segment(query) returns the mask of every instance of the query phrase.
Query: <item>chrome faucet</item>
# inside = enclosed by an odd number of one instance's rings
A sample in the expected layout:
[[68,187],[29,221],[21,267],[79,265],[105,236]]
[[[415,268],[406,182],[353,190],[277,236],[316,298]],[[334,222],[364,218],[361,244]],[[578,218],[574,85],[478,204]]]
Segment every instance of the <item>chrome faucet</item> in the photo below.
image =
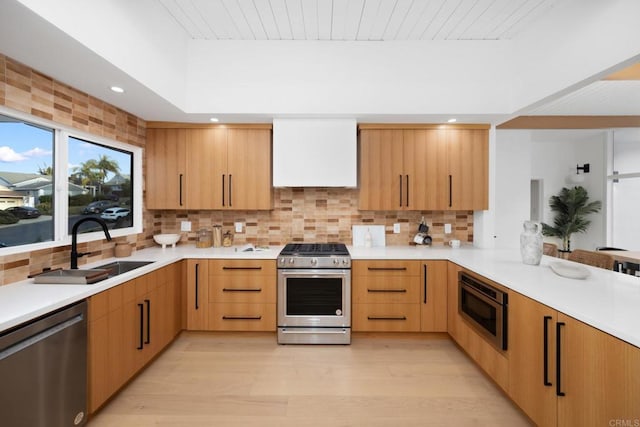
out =
[[78,258],[90,254],[90,252],[82,253],[77,253],[77,237],[78,229],[79,225],[85,222],[93,221],[101,225],[106,237],[108,241],[111,241],[112,239],[109,233],[107,225],[105,221],[101,219],[92,217],[89,217],[78,220],[73,226],[72,231],[71,257],[70,266],[71,269],[78,269]]

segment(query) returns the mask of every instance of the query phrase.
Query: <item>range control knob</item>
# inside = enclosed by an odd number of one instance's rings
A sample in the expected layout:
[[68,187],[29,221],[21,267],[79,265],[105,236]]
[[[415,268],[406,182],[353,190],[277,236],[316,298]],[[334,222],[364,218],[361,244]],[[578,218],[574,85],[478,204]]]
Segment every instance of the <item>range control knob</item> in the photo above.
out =
[[316,266],[318,263],[318,262],[317,258],[312,258],[310,261],[310,262],[312,266]]
[[334,258],[333,260],[333,264],[335,265],[339,265],[340,261],[338,258]]
[[295,263],[295,259],[293,258],[289,258],[289,264],[292,265]]
[[350,261],[346,258],[345,257],[342,261],[343,266],[344,265],[347,265],[349,262]]

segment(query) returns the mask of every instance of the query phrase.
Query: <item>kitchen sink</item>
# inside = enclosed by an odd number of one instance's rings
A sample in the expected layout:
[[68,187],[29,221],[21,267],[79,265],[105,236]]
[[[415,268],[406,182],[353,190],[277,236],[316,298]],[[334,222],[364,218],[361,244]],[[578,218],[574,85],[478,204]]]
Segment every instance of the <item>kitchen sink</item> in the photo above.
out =
[[90,269],[61,269],[44,272],[33,277],[35,284],[92,284],[136,269],[152,263],[154,261],[115,261]]
[[108,277],[113,277],[136,269],[153,263],[153,261],[116,261],[95,267],[95,270],[108,270]]

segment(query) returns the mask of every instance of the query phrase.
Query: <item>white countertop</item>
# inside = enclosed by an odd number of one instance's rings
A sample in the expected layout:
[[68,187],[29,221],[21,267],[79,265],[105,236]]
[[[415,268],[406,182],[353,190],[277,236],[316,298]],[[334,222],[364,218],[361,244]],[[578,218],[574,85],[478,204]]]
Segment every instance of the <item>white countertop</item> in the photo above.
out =
[[[507,287],[636,346],[640,348],[640,278],[583,265],[590,273],[589,277],[583,280],[565,278],[555,274],[549,266],[549,262],[571,262],[544,256],[540,267],[522,264],[518,250],[499,250],[464,247],[458,249],[415,246],[389,246],[369,248],[349,247],[352,259],[392,259],[449,260]],[[90,296],[163,266],[186,258],[197,259],[275,259],[283,246],[274,246],[264,251],[238,252],[237,247],[197,249],[192,245],[183,245],[176,248],[163,249],[156,247],[135,252],[131,257],[119,259],[154,261],[154,263],[93,285],[51,285],[33,284],[31,279],[0,287],[0,331],[7,329],[74,302]],[[80,266],[82,268],[92,268],[118,259],[114,258]]]
[[558,262],[577,265],[570,261],[544,256],[539,267],[522,264],[519,250],[478,249],[467,246],[458,249],[417,246],[413,247],[401,247],[392,246],[376,248],[350,248],[351,259],[389,259],[448,260],[490,279],[506,287],[636,346],[640,348],[640,278],[586,265],[578,264],[589,271],[589,277],[583,280],[566,278],[556,275],[549,266],[551,262]]
[[197,249],[194,245],[183,245],[175,248],[169,248],[154,247],[134,252],[131,257],[121,258],[110,258],[87,264],[80,265],[79,269],[89,269],[115,261],[123,260],[130,261],[154,261],[154,263],[91,285],[33,284],[33,278],[0,287],[0,332],[80,300],[86,298],[156,269],[184,259],[206,259],[210,258],[231,259],[275,259],[283,246],[274,246],[265,251],[245,252],[238,252],[238,247]]

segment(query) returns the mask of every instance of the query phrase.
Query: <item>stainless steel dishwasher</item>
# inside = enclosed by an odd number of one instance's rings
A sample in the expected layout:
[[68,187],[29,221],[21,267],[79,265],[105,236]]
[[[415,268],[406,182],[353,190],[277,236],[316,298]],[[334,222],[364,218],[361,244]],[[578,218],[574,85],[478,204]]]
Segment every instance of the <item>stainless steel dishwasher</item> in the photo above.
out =
[[0,335],[0,424],[9,427],[56,427],[85,425],[86,421],[87,389],[87,302],[82,301],[1,333]]

